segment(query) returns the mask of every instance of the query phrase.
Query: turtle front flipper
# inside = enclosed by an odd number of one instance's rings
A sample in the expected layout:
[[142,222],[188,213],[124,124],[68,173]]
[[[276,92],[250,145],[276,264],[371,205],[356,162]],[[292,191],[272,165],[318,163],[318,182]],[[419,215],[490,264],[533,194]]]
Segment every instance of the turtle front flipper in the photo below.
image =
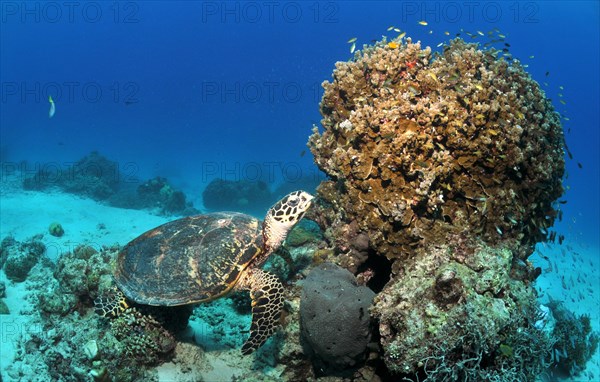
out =
[[275,331],[279,325],[279,321],[283,305],[283,285],[276,276],[260,269],[256,268],[247,270],[245,275],[238,285],[238,288],[245,289],[249,289],[252,300],[252,322],[250,330],[250,336],[242,348],[242,354],[246,355],[251,353],[262,345]]
[[119,316],[122,312],[129,308],[129,305],[123,293],[119,290],[115,290],[105,296],[99,296],[94,300],[95,310],[96,313],[104,317],[115,318]]

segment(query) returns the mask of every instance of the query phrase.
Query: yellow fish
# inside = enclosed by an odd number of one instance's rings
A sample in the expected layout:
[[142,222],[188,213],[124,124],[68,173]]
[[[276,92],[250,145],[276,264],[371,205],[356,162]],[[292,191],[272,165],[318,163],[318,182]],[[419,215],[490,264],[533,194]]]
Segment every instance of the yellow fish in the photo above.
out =
[[56,109],[54,101],[50,95],[48,99],[50,104],[49,114],[49,118],[52,118],[54,116]]
[[398,44],[394,42],[390,42],[389,44],[388,42],[388,47],[392,49],[396,49],[400,46]]
[[423,26],[427,26],[429,24],[425,21],[419,21],[418,24]]

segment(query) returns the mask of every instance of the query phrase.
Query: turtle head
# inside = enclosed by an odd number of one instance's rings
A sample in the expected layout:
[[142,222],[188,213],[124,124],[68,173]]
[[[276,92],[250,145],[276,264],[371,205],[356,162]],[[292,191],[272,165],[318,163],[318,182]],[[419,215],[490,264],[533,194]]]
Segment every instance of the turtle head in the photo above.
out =
[[265,251],[267,255],[278,249],[285,239],[288,233],[302,218],[310,206],[313,196],[303,191],[293,191],[270,208],[263,223],[263,236]]

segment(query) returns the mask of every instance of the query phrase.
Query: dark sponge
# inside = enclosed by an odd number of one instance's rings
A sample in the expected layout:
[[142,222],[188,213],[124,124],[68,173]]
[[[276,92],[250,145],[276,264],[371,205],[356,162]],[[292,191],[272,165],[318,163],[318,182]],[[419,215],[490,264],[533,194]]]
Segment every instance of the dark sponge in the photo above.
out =
[[364,358],[366,348],[371,336],[369,309],[376,294],[367,287],[357,285],[355,277],[347,270],[331,263],[324,263],[312,270],[304,282],[301,296],[300,313],[300,319],[301,335],[305,351],[312,356],[315,366],[327,372],[336,372],[353,367]]

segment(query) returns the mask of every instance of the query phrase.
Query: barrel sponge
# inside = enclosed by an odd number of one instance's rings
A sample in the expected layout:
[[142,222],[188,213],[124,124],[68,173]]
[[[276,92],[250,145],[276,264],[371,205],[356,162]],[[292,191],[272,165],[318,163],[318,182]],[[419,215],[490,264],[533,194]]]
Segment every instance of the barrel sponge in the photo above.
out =
[[355,277],[345,269],[331,263],[324,263],[312,270],[305,280],[301,294],[300,315],[301,336],[305,350],[313,359],[314,364],[325,370],[338,371],[353,367],[364,358],[366,348],[370,340],[370,322],[369,309],[376,294],[367,287],[357,285]]

